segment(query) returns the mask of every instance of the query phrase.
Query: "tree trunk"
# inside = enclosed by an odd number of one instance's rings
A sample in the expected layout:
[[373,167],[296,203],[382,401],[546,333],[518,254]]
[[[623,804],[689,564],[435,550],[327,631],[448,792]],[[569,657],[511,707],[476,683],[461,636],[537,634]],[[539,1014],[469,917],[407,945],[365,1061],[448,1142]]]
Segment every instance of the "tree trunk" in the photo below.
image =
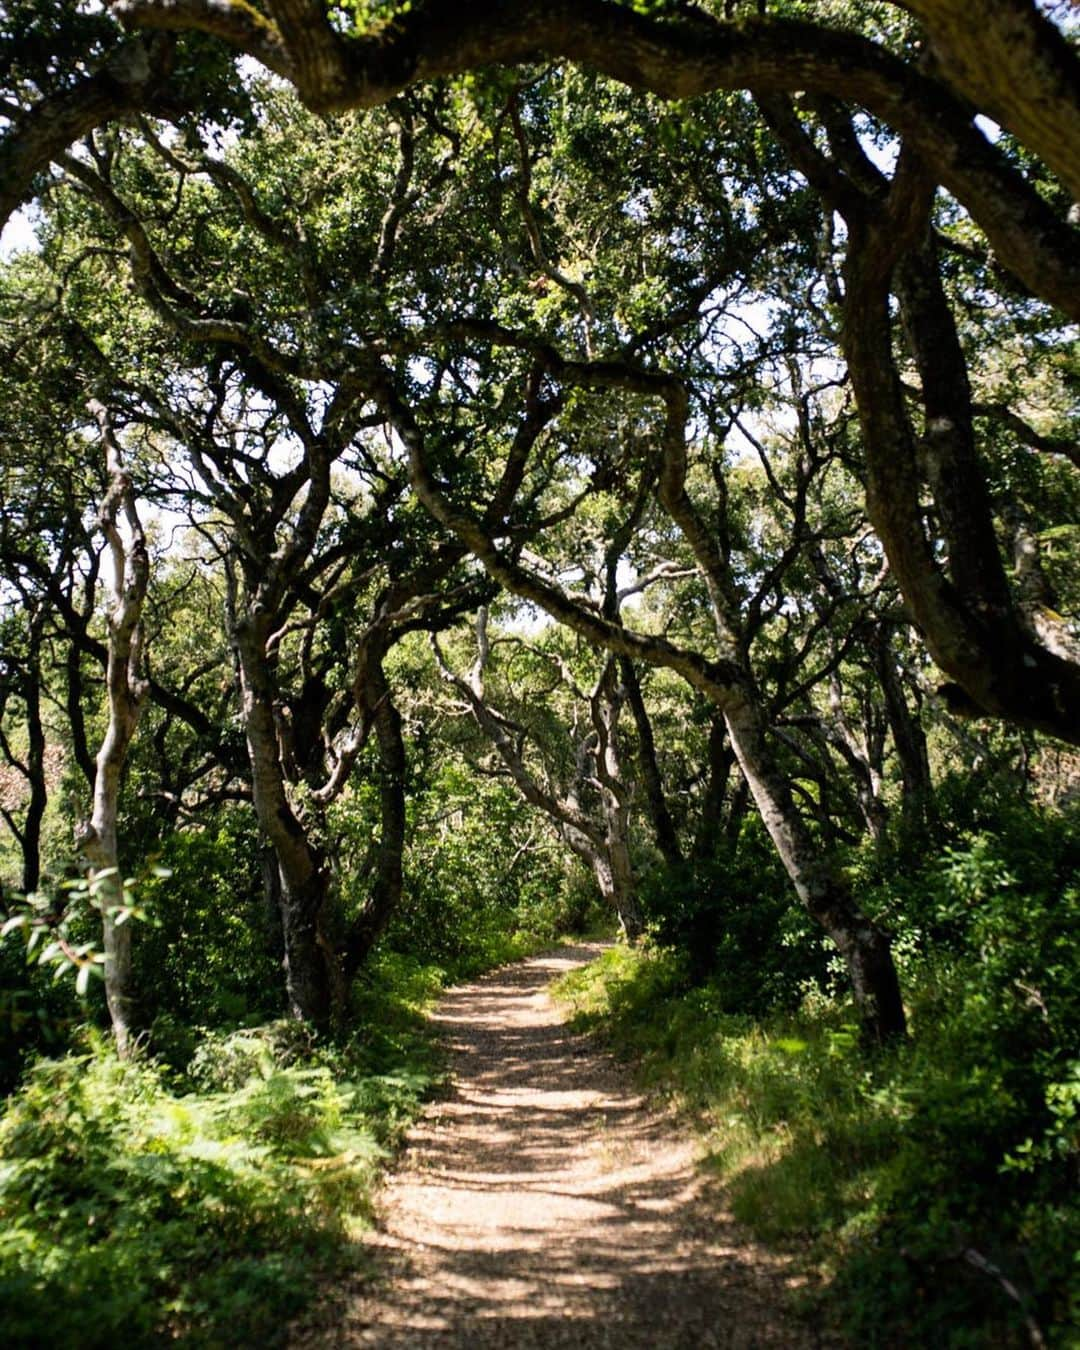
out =
[[122,761],[108,761],[105,755],[111,739],[107,736],[100,755],[92,818],[76,832],[76,843],[90,865],[89,879],[95,904],[102,914],[105,994],[115,1043],[121,1058],[131,1054],[137,1029],[137,1011],[132,982],[131,928],[129,923],[117,923],[117,914],[125,902],[119,865],[116,823]]
[[845,269],[843,342],[865,446],[867,511],[908,608],[935,662],[957,683],[976,714],[994,716],[1080,744],[1075,708],[1080,705],[1080,665],[1049,650],[1017,621],[998,553],[983,478],[971,438],[966,372],[930,246],[914,250],[897,273],[906,331],[922,377],[926,427],[923,443],[928,472],[949,554],[949,576],[941,570],[925,527],[916,447],[892,353],[893,321],[889,309],[889,251],[876,231],[852,227]]
[[372,718],[376,735],[380,764],[379,787],[381,827],[375,881],[371,896],[350,928],[345,959],[346,976],[350,979],[364,962],[398,906],[403,891],[403,859],[406,825],[405,779],[406,756],[399,712],[393,704],[381,660],[371,661],[361,695],[366,714]]
[[[700,860],[711,858],[716,854],[724,821],[723,808],[734,759],[727,740],[725,723],[721,714],[714,708],[710,718],[708,745],[708,777],[702,801],[700,818],[693,845],[693,857]],[[738,788],[742,789],[745,798],[745,782],[740,778]],[[734,799],[728,813],[734,810]]]
[[[112,560],[113,576],[109,594],[106,686],[110,721],[96,759],[91,818],[76,829],[76,842],[90,864],[90,882],[103,918],[104,972],[106,999],[118,1052],[123,1057],[132,1052],[137,1018],[132,980],[130,923],[117,921],[124,900],[119,861],[117,826],[122,770],[146,699],[147,685],[141,674],[143,639],[141,616],[149,579],[149,557],[130,478],[123,469],[121,454],[103,408],[95,408],[104,441],[110,483],[100,511],[100,522]],[[130,539],[125,543],[117,523],[122,514]]]
[[673,867],[682,863],[682,856],[674,823],[669,810],[658,763],[651,721],[644,700],[637,672],[632,661],[622,656],[619,663],[622,681],[635,723],[638,743],[638,757],[657,846],[668,865]]
[[320,1028],[328,1027],[338,1004],[331,962],[333,953],[319,926],[327,896],[327,878],[322,870],[312,871],[305,883],[287,875],[281,867],[282,927],[288,1008],[291,1016]]
[[619,723],[625,684],[620,688],[618,660],[614,654],[609,654],[590,699],[591,720],[597,737],[596,758],[596,778],[601,800],[605,860],[611,877],[612,892],[611,898],[625,936],[629,942],[637,942],[644,930],[644,921],[638,900],[629,844],[631,794],[623,776],[623,761]]
[[28,655],[27,676],[24,698],[28,743],[26,770],[30,793],[20,841],[23,858],[22,879],[23,894],[29,895],[39,888],[41,874],[40,851],[42,822],[47,803],[47,789],[45,777],[45,759],[46,741],[41,715],[40,645],[41,635],[37,621],[31,625],[31,647]]
[[617,852],[614,856],[610,850],[599,850],[591,849],[587,856],[605,904],[610,907],[617,917],[621,931],[631,945],[639,940],[644,930],[644,920],[636,894],[631,870],[629,866],[629,852]]
[[854,786],[855,799],[866,830],[876,845],[882,844],[888,822],[888,810],[881,795],[882,782],[880,757],[872,752],[870,731],[861,736],[857,733],[844,708],[842,691],[838,679],[834,671],[830,687],[831,722],[825,727],[824,740],[838,752],[850,771]]
[[909,708],[894,659],[888,630],[877,629],[871,641],[874,664],[883,693],[887,718],[900,769],[901,781],[901,814],[906,834],[916,836],[925,829],[932,806],[932,784],[926,740],[920,720]]
[[727,846],[733,849],[738,845],[743,823],[750,809],[750,792],[745,776],[739,771],[724,825],[724,839]]
[[860,1015],[865,1040],[877,1043],[905,1035],[906,1021],[899,986],[887,936],[858,909],[838,871],[807,830],[793,802],[785,779],[776,769],[756,710],[748,703],[729,706],[725,715],[731,739],[744,775],[767,830],[805,908],[829,936],[845,960]]
[[273,687],[266,651],[266,618],[249,614],[234,622],[233,638],[239,659],[243,718],[252,774],[253,803],[260,826],[274,852],[280,879],[280,901],[287,1001],[290,1015],[323,1028],[329,1024],[335,1000],[335,978],[333,955],[320,929],[329,888],[329,873],[319,852],[310,842],[288,799],[273,710]]

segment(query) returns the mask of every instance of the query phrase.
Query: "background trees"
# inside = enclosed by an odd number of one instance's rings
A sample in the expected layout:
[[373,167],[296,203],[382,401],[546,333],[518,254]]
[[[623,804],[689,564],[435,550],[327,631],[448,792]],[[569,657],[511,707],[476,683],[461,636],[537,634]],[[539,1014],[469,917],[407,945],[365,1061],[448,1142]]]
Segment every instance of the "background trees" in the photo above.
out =
[[[1030,523],[1002,512],[1020,566],[1014,598],[972,434],[973,402],[955,409],[930,351],[947,351],[958,389],[967,367],[933,239],[903,263],[926,229],[934,185],[906,143],[891,174],[870,158],[849,112],[820,94],[800,109],[776,93],[757,96],[776,139],[763,140],[749,100],[723,93],[671,115],[591,76],[552,70],[407,93],[363,127],[352,118],[328,133],[275,87],[248,85],[244,98],[264,124],[221,154],[213,126],[188,121],[94,132],[80,152],[63,155],[45,261],[63,281],[51,309],[144,450],[157,499],[189,514],[218,554],[256,814],[276,860],[290,998],[297,1013],[323,1023],[343,1000],[337,969],[355,970],[399,896],[404,829],[404,750],[382,662],[401,631],[446,623],[499,584],[618,657],[603,668],[608,711],[633,703],[643,787],[668,862],[681,858],[634,662],[673,669],[720,711],[739,772],[802,902],[844,953],[869,1036],[901,1033],[904,1019],[887,940],[849,891],[839,850],[865,830],[880,842],[886,829],[885,748],[890,730],[905,774],[906,819],[917,827],[927,794],[926,752],[892,658],[892,579],[954,685],[954,702],[1070,733],[1068,622],[1056,617]],[[375,892],[335,939],[325,930],[334,869],[324,815],[372,731],[380,748],[384,842]],[[885,304],[895,266],[904,338],[927,404],[919,459]],[[629,887],[629,787],[610,787],[606,852]],[[877,653],[855,726],[852,652],[860,641]],[[118,303],[116,249],[127,249],[135,307]],[[625,621],[621,597],[650,594],[646,626]],[[845,220],[847,240],[837,242],[813,192]],[[862,521],[858,482],[865,482],[872,537]],[[490,581],[462,565],[471,553]]]
[[[92,17],[27,9],[23,38],[2,34],[13,95],[1,146],[13,201],[39,191],[38,250],[3,264],[0,694],[4,886],[14,935],[42,934],[37,950],[92,950],[101,916],[65,885],[80,866],[69,838],[87,809],[123,632],[146,634],[129,652],[127,711],[142,710],[118,797],[116,860],[160,925],[134,928],[130,990],[151,1048],[183,1067],[201,1032],[285,1013],[324,1032],[382,1034],[369,989],[431,960],[452,973],[477,969],[613,902],[627,933],[664,948],[665,993],[723,1017],[813,1015],[838,1036],[895,1043],[913,1018],[916,1046],[864,1061],[917,1095],[929,1080],[937,1016],[958,1074],[994,1063],[987,1149],[1019,1183],[1000,1242],[1020,1262],[1036,1206],[1074,1165],[1066,940],[1076,903],[1067,881],[1076,768],[1076,365],[1062,315],[1076,312],[1069,208],[1072,47],[1032,5],[999,6],[970,37],[950,5],[781,7],[765,16],[658,6],[481,5],[451,19],[433,2],[346,20],[274,0],[263,15],[144,2]],[[109,617],[99,516],[121,498],[139,505],[131,542],[146,592],[127,626]],[[883,1225],[928,1222],[938,1252],[959,1208],[935,1227],[926,1192],[892,1177]],[[992,53],[1039,76],[1058,130],[981,64]],[[925,1118],[939,1176],[956,1161],[963,1121],[934,1099]],[[35,1035],[67,1035],[29,975],[17,995],[41,1014]],[[256,56],[282,79],[236,71],[222,40]],[[11,1003],[10,1074],[34,1041]],[[1051,1268],[1070,1220],[1029,1240]],[[1021,844],[1025,830],[1046,843],[1042,862]],[[971,100],[1005,130],[975,126]]]

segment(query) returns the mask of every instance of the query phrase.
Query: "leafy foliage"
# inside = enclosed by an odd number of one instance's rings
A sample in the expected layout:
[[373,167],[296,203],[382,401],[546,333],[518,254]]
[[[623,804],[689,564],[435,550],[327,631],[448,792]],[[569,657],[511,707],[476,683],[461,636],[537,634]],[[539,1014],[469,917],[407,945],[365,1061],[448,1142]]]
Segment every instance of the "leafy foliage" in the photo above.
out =
[[[1030,1318],[1060,1347],[1068,1344],[1080,1297],[1073,1257],[1080,1234],[1080,1219],[1073,1201],[1080,1163],[1080,1113],[1075,1039],[1079,908],[1075,814],[1049,819],[1014,809],[1005,823],[967,839],[904,881],[923,896],[926,920],[952,932],[949,943],[912,958],[908,982],[915,1041],[867,1060],[843,1005],[811,992],[800,1011],[753,1020],[733,1010],[723,974],[687,993],[678,960],[671,954],[613,952],[561,985],[581,1024],[596,1029],[620,1050],[639,1059],[646,1082],[677,1095],[699,1118],[736,1215],[766,1239],[794,1244],[810,1239],[845,1328],[860,1344],[935,1343],[980,1346],[1025,1343]],[[1014,878],[1026,858],[1027,889]]]
[[[1076,353],[1055,315],[1001,267],[1028,219],[1034,290],[1066,292],[1049,210],[1064,233],[1068,194],[1033,149],[1005,130],[969,173],[970,116],[950,132],[952,94],[1021,112],[1025,98],[991,99],[997,63],[957,59],[952,37],[879,0],[774,0],[761,23],[749,1],[619,0],[692,60],[714,13],[724,50],[820,38],[830,82],[801,54],[797,100],[726,89],[665,101],[568,63],[481,69],[401,91],[386,108],[318,114],[206,33],[133,34],[101,6],[14,0],[0,21],[6,147],[67,117],[100,67],[155,72],[70,154],[46,135],[36,249],[0,266],[0,877],[8,942],[0,951],[0,1085],[13,1090],[0,1130],[4,1323],[25,1343],[266,1343],[343,1250],[376,1167],[438,1071],[417,1014],[441,983],[518,956],[596,918],[598,891],[641,911],[653,947],[614,954],[569,987],[593,1019],[703,1115],[737,1212],[772,1241],[812,1239],[859,1342],[978,1343],[1068,1322],[1077,1174],[1076,763],[1042,736],[1074,736],[1062,691],[1078,629]],[[101,922],[70,845],[94,781],[108,656],[99,514],[106,481],[103,406],[148,522],[155,567],[145,611],[150,704],[123,770],[119,857],[142,882],[130,983],[146,1035],[130,1065],[85,1047],[107,1019],[97,981]],[[911,99],[943,82],[922,130],[954,192],[927,194],[916,240],[890,212],[900,133],[835,93],[858,51],[872,54],[871,97],[908,65]],[[373,78],[418,14],[410,0],[340,0],[327,11]],[[845,989],[873,970],[888,1004],[898,966],[915,1040],[865,1057]],[[475,682],[511,753],[440,682],[426,640],[438,640],[455,675],[474,662],[477,607],[496,615]],[[871,360],[857,309],[865,263],[894,287],[874,301],[882,341]],[[589,841],[597,884],[566,854]],[[986,51],[1008,52],[984,5]],[[902,119],[906,148],[920,154],[919,122]],[[928,649],[961,681],[940,688]],[[287,1005],[334,1035],[281,1018]]]
[[643,903],[651,920],[651,932],[657,947],[672,952],[685,967],[687,980],[693,985],[708,983],[713,1006],[722,1011],[758,1015],[798,1005],[810,984],[824,985],[827,978],[827,957],[823,943],[806,916],[792,907],[786,895],[782,869],[756,822],[748,822],[739,844],[706,860],[694,860],[675,869],[653,870],[643,884]]
[[429,1044],[416,1030],[419,990],[431,993],[431,980],[392,981],[388,966],[367,997],[384,1008],[385,1024],[377,1044],[319,1045],[297,1024],[281,1023],[203,1039],[185,1076],[171,1077],[148,1061],[122,1062],[102,1047],[35,1065],[0,1117],[0,1313],[8,1336],[18,1345],[106,1346],[117,1341],[150,1347],[169,1337],[190,1345],[280,1344],[286,1320],[311,1300],[319,1279],[359,1258],[353,1242],[367,1222],[372,1179],[437,1078]]

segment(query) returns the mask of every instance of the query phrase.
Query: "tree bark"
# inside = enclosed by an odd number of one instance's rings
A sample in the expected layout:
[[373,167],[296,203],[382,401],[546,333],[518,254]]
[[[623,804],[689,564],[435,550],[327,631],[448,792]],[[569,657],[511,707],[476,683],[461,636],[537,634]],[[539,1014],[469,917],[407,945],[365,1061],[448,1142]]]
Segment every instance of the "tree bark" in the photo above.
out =
[[640,939],[644,931],[644,916],[637,898],[629,852],[624,840],[613,845],[609,838],[607,847],[601,851],[589,846],[575,850],[591,868],[604,902],[616,916],[623,935],[631,945]]
[[[131,926],[120,919],[124,896],[119,857],[117,824],[122,773],[145,701],[148,687],[142,674],[143,632],[141,618],[149,580],[149,556],[130,477],[124,470],[121,453],[103,409],[95,406],[106,454],[109,484],[100,512],[100,522],[113,563],[107,615],[108,643],[106,682],[109,717],[107,729],[96,758],[91,817],[77,828],[76,842],[90,865],[90,883],[102,915],[106,998],[118,1054],[126,1056],[132,1053],[137,1026],[135,992],[132,986]],[[124,540],[119,524],[121,517],[127,525],[128,541]]]
[[632,661],[624,657],[619,662],[622,681],[637,731],[638,759],[657,846],[668,866],[676,866],[682,863],[682,855],[675,826],[670,813],[660,771],[651,721],[641,688],[641,683]]
[[332,953],[320,929],[329,887],[329,872],[321,855],[310,842],[288,799],[274,715],[274,692],[266,648],[268,629],[265,616],[249,613],[233,617],[233,637],[239,660],[242,712],[251,769],[253,801],[257,819],[274,852],[280,878],[280,903],[287,999],[290,1015],[319,1027],[328,1026],[333,1011],[335,984]]
[[29,895],[38,889],[41,876],[41,829],[48,798],[45,770],[46,740],[41,716],[40,651],[34,653],[34,666],[30,670],[24,700],[28,739],[27,762],[27,773],[30,795],[22,828],[21,848],[23,856],[22,883],[23,894]]
[[382,664],[382,647],[364,665],[367,673],[356,693],[366,715],[372,721],[376,735],[379,762],[380,834],[373,891],[349,930],[344,963],[347,978],[351,978],[365,961],[399,904],[403,888],[403,860],[406,826],[405,778],[407,763],[400,714],[394,704]]
[[1080,198],[1080,63],[1064,36],[1027,0],[901,0],[926,25],[937,62],[952,83],[990,116],[1043,158],[1068,187],[1075,201]]
[[619,727],[623,690],[619,686],[619,664],[614,654],[609,654],[591,699],[593,724],[597,734],[596,769],[604,828],[604,851],[612,877],[612,902],[627,940],[635,943],[644,932],[644,918],[638,898],[630,849],[630,792],[624,778]]
[[878,679],[883,692],[886,714],[900,770],[901,782],[901,814],[906,833],[912,838],[925,830],[932,807],[932,783],[926,739],[919,717],[909,708],[895,660],[887,628],[878,627],[871,639],[871,650]]

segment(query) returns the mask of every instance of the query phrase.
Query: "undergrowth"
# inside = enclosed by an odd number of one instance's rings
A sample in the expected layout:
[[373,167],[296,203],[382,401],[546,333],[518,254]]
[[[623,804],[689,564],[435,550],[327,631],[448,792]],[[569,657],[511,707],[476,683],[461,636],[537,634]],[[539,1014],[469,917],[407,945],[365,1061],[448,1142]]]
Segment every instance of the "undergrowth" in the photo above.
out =
[[[990,997],[994,952],[989,947],[981,970],[943,963],[909,972],[914,1039],[904,1046],[871,1057],[861,1049],[851,1007],[814,993],[798,1012],[753,1017],[728,1013],[717,982],[689,986],[683,961],[671,953],[616,948],[561,980],[555,992],[573,1007],[576,1027],[590,1030],[637,1063],[644,1083],[675,1098],[700,1122],[709,1156],[734,1215],[761,1239],[801,1251],[826,1279],[819,1313],[836,1319],[857,1346],[997,1347],[1028,1344],[1041,1334],[1051,1346],[1070,1347],[1080,1305],[1074,1253],[1080,1245],[1080,1218],[1076,1201],[1080,1065],[1046,1041],[1045,1027],[1030,1028],[1035,1044],[1019,1045],[1030,1010]],[[1055,1017],[1069,1012],[1064,999],[1049,1003]]]
[[99,1042],[88,1040],[81,1052],[33,1065],[0,1116],[0,1317],[5,1343],[25,1347],[155,1346],[174,1339],[191,1346],[274,1345],[326,1275],[360,1259],[356,1238],[368,1221],[372,1185],[379,1168],[437,1079],[439,1069],[419,1013],[440,986],[440,974],[399,956],[376,960],[356,995],[356,1034],[335,1044],[287,1021],[203,1036],[183,1070],[146,1058],[124,1064]]

